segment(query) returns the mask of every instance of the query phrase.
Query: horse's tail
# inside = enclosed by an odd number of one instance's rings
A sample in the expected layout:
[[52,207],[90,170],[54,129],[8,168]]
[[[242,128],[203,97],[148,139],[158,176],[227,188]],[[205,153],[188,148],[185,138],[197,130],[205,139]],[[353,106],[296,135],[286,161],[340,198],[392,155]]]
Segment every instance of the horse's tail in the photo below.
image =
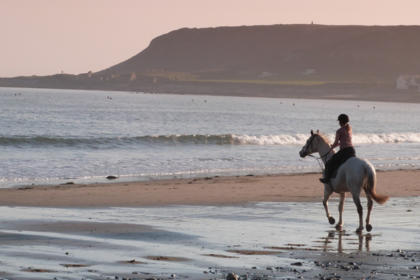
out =
[[380,204],[384,204],[389,198],[389,196],[388,196],[377,194],[375,189],[376,185],[376,174],[375,170],[371,164],[367,164],[368,168],[367,169],[367,176],[368,178],[367,183],[367,187],[366,191],[376,202]]

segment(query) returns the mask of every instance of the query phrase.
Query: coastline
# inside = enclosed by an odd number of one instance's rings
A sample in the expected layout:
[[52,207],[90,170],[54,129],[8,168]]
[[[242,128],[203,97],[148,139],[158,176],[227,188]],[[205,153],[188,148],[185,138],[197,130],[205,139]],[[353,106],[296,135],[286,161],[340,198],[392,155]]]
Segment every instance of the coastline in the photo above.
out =
[[12,84],[0,84],[0,88],[5,89],[42,89],[49,90],[90,91],[119,92],[153,94],[187,95],[198,96],[215,96],[238,97],[265,98],[294,99],[325,100],[337,100],[350,101],[373,102],[406,103],[411,103],[416,104],[420,103],[420,95],[418,91],[410,90],[397,90],[392,87],[380,87],[372,86],[367,88],[363,87],[317,86],[286,86],[272,85],[244,84],[233,84],[203,83],[186,83],[179,82],[174,84],[156,86],[156,85],[140,87],[82,87],[75,86],[61,87],[56,85]]
[[[0,189],[0,206],[65,207],[136,207],[174,205],[236,205],[251,202],[308,202],[321,201],[323,194],[323,186],[318,180],[321,174],[311,173],[309,174],[274,175],[258,175],[219,177],[218,176],[192,179],[178,179],[132,182],[122,182],[83,184],[71,184],[44,186],[30,186],[6,189]],[[377,182],[376,189],[377,193],[387,195],[391,197],[401,197],[420,196],[420,185],[418,181],[420,170],[398,170],[394,171],[377,171]]]

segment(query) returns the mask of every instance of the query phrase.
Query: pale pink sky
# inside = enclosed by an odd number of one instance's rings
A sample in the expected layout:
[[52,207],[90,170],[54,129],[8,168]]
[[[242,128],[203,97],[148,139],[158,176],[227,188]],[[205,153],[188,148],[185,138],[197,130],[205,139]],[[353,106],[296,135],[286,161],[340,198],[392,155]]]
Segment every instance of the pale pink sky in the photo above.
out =
[[129,58],[146,48],[154,37],[182,27],[202,27],[304,23],[333,24],[338,25],[347,24],[370,25],[420,25],[420,0],[263,0],[0,0],[0,77],[23,75],[45,75],[62,72],[74,74],[101,70]]

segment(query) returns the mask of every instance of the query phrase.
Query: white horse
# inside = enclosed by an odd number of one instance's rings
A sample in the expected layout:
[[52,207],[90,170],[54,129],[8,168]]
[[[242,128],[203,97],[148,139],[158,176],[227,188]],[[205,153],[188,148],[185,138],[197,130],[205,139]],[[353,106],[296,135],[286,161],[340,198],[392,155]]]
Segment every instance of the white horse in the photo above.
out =
[[[351,193],[359,215],[359,226],[355,232],[361,233],[363,230],[363,209],[360,200],[360,194],[362,189],[364,190],[367,198],[367,203],[368,211],[366,219],[366,229],[369,233],[372,229],[370,222],[370,216],[373,204],[372,199],[381,204],[385,203],[390,197],[377,194],[375,190],[376,178],[376,173],[372,164],[366,160],[355,157],[351,157],[338,168],[336,178],[331,178],[330,183],[324,185],[324,195],[323,204],[330,224],[335,224],[335,219],[330,214],[328,208],[328,199],[334,191],[340,195],[339,212],[339,220],[335,228],[341,231],[343,226],[342,215],[345,196],[346,191]],[[302,158],[313,153],[318,152],[324,164],[333,156],[335,150],[331,150],[329,142],[323,135],[311,131],[311,135],[306,142],[299,153]]]

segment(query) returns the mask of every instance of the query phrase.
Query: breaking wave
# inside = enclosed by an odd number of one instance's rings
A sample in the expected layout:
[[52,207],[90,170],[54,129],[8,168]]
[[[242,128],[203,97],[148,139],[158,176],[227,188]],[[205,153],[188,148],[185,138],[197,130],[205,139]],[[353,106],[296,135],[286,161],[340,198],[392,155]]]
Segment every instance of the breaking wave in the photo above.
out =
[[[310,135],[304,134],[296,134],[294,135],[271,135],[265,136],[233,135],[235,142],[239,144],[258,145],[304,145],[309,136]],[[420,143],[420,133],[393,133],[375,134],[357,134],[353,135],[353,142],[355,145],[372,144],[404,143]],[[334,133],[326,136],[333,142],[334,137]]]
[[[39,136],[30,137],[26,136],[22,136],[0,137],[0,146],[31,147],[43,147],[47,146],[60,147],[74,147],[105,148],[120,147],[128,145],[145,144],[160,144],[175,145],[190,144],[213,145],[303,145],[308,138],[308,134],[294,134],[290,135],[286,134],[276,135],[246,135],[223,134],[219,135],[169,135],[147,136],[125,137],[101,137],[97,138],[93,137],[89,138],[69,137]],[[387,134],[357,134],[353,135],[353,141],[354,145],[373,144],[402,143],[420,143],[420,133],[389,133]],[[333,139],[334,135],[327,135],[329,139]]]

